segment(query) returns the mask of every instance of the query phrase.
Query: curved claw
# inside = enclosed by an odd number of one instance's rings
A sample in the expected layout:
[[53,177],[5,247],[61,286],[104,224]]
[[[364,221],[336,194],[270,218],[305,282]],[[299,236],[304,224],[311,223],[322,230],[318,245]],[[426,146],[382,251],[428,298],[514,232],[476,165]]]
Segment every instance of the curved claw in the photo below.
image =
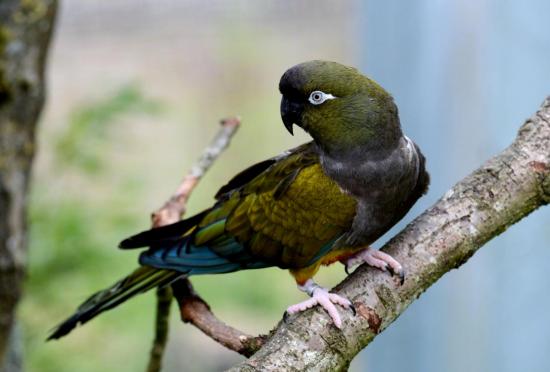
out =
[[351,304],[350,302],[349,308],[352,312],[353,316],[356,316],[357,314],[357,312],[355,307],[352,302]]
[[344,266],[345,273],[349,276],[350,274],[349,270],[349,266],[350,265],[346,264]]
[[288,312],[288,311],[285,310],[284,315],[283,313],[283,318],[282,318],[284,323],[288,323],[288,320],[290,316]]
[[405,272],[406,271],[402,270],[399,272],[400,284],[401,285],[403,285],[405,280]]
[[399,279],[399,284],[402,285],[404,284],[405,277],[405,273],[403,269],[402,268],[396,272],[393,267],[389,264],[386,264],[385,268],[390,274],[393,278],[396,275],[398,275]]

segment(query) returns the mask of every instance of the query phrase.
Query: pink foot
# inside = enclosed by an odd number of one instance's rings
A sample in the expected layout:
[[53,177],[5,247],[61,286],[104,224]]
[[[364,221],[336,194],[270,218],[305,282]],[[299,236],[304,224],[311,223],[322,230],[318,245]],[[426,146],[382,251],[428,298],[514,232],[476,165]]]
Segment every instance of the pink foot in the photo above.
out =
[[346,271],[349,275],[349,268],[364,262],[371,266],[378,268],[384,271],[388,271],[392,276],[395,274],[399,275],[400,283],[403,284],[405,277],[404,269],[400,263],[391,256],[381,251],[367,247],[344,262]]
[[322,306],[333,320],[335,326],[340,329],[342,325],[341,319],[335,304],[339,305],[347,309],[351,309],[355,315],[355,310],[352,303],[348,299],[336,294],[328,292],[328,290],[318,285],[310,279],[306,283],[304,286],[298,286],[299,289],[309,294],[311,298],[307,300],[291,306],[287,308],[285,315],[290,315],[301,312],[316,305]]

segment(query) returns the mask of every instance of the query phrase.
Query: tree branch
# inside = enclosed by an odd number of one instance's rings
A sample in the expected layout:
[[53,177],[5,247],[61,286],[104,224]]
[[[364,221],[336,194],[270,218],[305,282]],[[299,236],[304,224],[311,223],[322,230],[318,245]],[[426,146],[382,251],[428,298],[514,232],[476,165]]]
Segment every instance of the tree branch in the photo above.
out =
[[268,336],[261,335],[256,337],[247,334],[228,325],[216,318],[210,309],[209,305],[195,293],[189,281],[180,280],[173,283],[172,287],[174,296],[177,300],[180,307],[180,314],[183,322],[192,324],[212,339],[224,346],[243,355],[248,357],[254,354],[263,344]]
[[205,149],[200,157],[191,168],[187,175],[184,177],[174,195],[158,210],[151,215],[153,228],[174,223],[180,220],[186,211],[187,202],[192,192],[206,172],[212,165],[217,158],[227,147],[231,138],[236,132],[240,125],[240,119],[235,117],[221,120],[221,128],[211,142]]
[[491,159],[451,189],[434,205],[413,221],[400,233],[384,246],[383,250],[394,255],[404,266],[408,276],[401,287],[385,273],[363,265],[336,287],[336,291],[353,301],[357,310],[357,317],[343,311],[343,330],[336,329],[322,309],[314,308],[289,319],[287,323],[280,323],[270,338],[256,354],[230,371],[331,370],[345,370],[355,355],[367,345],[402,313],[408,306],[445,273],[464,264],[481,246],[539,207],[550,202],[550,97],[548,97],[538,112],[521,127],[514,142],[499,155]]

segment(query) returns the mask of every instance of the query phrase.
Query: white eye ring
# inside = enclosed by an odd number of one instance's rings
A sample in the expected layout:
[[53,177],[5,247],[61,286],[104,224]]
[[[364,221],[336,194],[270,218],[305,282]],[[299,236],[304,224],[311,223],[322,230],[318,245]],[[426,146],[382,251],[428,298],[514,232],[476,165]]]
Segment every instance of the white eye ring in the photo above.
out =
[[319,105],[325,102],[326,100],[335,99],[336,97],[331,94],[328,94],[321,91],[313,91],[310,95],[308,99],[310,103],[315,105]]

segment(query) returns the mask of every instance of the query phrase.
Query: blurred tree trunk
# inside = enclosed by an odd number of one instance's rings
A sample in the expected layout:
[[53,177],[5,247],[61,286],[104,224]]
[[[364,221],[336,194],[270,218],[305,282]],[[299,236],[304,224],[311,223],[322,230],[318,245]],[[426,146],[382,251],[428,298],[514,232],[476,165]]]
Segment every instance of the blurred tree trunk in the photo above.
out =
[[20,298],[26,263],[26,205],[30,171],[35,147],[35,127],[44,102],[44,65],[56,11],[56,0],[0,0],[0,369],[11,372],[20,369],[20,361],[13,359],[19,352],[16,348],[17,332],[15,326],[15,309]]

